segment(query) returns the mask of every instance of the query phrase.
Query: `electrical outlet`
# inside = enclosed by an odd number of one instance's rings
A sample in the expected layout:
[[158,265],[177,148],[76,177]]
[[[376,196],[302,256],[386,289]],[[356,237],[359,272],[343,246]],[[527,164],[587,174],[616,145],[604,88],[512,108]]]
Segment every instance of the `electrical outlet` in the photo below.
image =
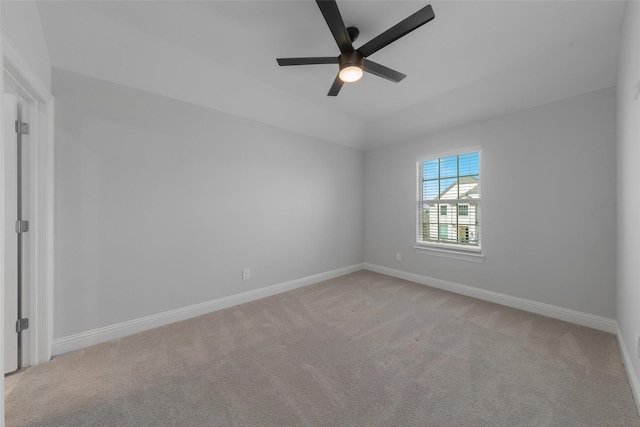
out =
[[640,357],[640,335],[637,331],[636,333],[636,355],[639,359]]
[[249,268],[243,268],[242,271],[242,280],[249,280],[251,277],[251,272]]
[[402,260],[402,256],[400,252],[397,252],[396,255],[396,261],[400,262]]
[[638,81],[635,86],[634,89],[634,100],[637,100],[639,95],[640,95],[640,81]]

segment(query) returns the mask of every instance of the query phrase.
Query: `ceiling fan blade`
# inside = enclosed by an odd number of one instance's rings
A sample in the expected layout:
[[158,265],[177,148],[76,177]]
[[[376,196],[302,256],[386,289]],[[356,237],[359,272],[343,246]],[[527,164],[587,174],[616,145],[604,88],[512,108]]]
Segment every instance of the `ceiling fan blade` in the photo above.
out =
[[353,51],[353,47],[347,30],[344,23],[335,0],[316,0],[316,1],[335,40],[341,52],[341,53]]
[[404,79],[406,75],[384,66],[374,62],[367,59],[364,59],[363,67],[365,71],[375,75],[391,81],[397,83]]
[[318,64],[338,64],[338,57],[301,57],[299,58],[277,58],[277,61],[280,66],[311,65]]
[[343,85],[343,81],[339,78],[339,75],[337,75],[327,95],[328,96],[337,96],[341,89]]
[[435,17],[432,7],[429,5],[420,10],[371,40],[357,50],[365,57],[367,57],[400,38],[430,21]]

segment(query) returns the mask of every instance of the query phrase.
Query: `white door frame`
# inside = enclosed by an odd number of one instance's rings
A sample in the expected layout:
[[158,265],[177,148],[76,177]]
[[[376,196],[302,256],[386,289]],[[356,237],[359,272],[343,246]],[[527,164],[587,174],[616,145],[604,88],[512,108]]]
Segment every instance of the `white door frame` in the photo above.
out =
[[[29,180],[31,185],[29,223],[30,263],[29,304],[29,365],[34,366],[48,361],[51,357],[53,329],[53,239],[54,147],[54,98],[48,89],[23,58],[4,33],[1,36],[0,48],[2,61],[1,90],[8,84],[17,89],[21,97],[32,106],[30,129],[31,151]],[[4,206],[0,206],[0,218],[5,218]],[[4,249],[0,244],[0,258],[4,260]],[[4,283],[0,283],[0,292],[4,294]],[[0,161],[4,157],[3,150],[0,146]]]

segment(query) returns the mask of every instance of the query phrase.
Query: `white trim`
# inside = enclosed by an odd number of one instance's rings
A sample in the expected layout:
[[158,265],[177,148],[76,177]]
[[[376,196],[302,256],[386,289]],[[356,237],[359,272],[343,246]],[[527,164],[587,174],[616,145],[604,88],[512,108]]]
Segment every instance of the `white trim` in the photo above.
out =
[[40,78],[31,68],[23,57],[11,42],[4,32],[2,32],[2,41],[3,55],[5,59],[4,67],[9,69],[10,73],[12,71],[18,72],[13,74],[18,74],[18,82],[23,86],[27,86],[40,101],[44,103],[48,103],[52,97],[52,95]]
[[[4,35],[0,30],[0,70],[3,73],[0,76],[0,165],[4,164],[4,147],[3,138],[4,132],[2,122],[3,114],[4,80],[3,76],[4,64]],[[0,365],[4,371],[4,294],[5,290],[4,283],[4,274],[0,274],[0,307],[2,307],[2,315],[0,315]],[[4,273],[4,227],[0,227],[0,271]],[[4,393],[0,401],[0,427],[5,427],[5,400]],[[4,196],[0,196],[0,224],[4,224],[5,218]],[[4,174],[0,173],[0,194],[4,195]],[[4,375],[0,376],[0,390],[5,390]],[[1,2],[0,3],[0,19],[1,17]]]
[[486,290],[470,286],[403,271],[364,262],[364,269],[448,291],[511,307],[584,326],[616,334],[616,324],[615,320],[548,304]]
[[151,329],[206,314],[280,293],[361,270],[363,269],[363,264],[356,264],[350,266],[281,283],[189,306],[104,327],[60,338],[53,339],[53,354],[58,355],[115,339],[120,338]]
[[416,157],[416,162],[423,162],[427,160],[433,160],[445,157],[447,157],[468,154],[475,152],[482,152],[482,146],[465,146],[458,149],[437,151],[431,152],[427,154]]
[[631,357],[627,348],[621,331],[618,324],[616,322],[616,331],[617,339],[624,363],[626,369],[627,375],[632,391],[635,401],[637,410],[640,416],[640,382],[634,368]]
[[3,61],[1,78],[4,87],[6,76],[20,89],[21,95],[26,101],[34,105],[34,113],[31,118],[32,152],[31,184],[33,192],[31,198],[31,248],[32,263],[30,274],[30,302],[29,313],[30,317],[29,340],[31,353],[30,364],[35,365],[48,361],[51,357],[51,348],[53,325],[53,282],[54,278],[53,253],[53,230],[54,170],[53,160],[54,146],[53,97],[50,91],[11,42],[6,34],[2,33],[2,57]]
[[454,245],[449,245],[449,247],[436,247],[435,244],[433,246],[426,244],[416,244],[414,247],[416,253],[431,255],[447,258],[476,262],[482,262],[484,259],[484,255],[480,252],[480,248],[459,249],[459,247]]
[[48,136],[50,140],[46,157],[46,173],[45,178],[46,182],[45,195],[46,199],[45,216],[45,233],[44,237],[46,244],[46,249],[44,253],[46,258],[42,261],[46,268],[44,272],[46,279],[45,288],[46,312],[43,320],[45,326],[44,337],[44,341],[45,348],[43,352],[38,354],[44,354],[44,361],[50,360],[52,356],[53,326],[54,319],[53,314],[54,278],[54,171],[54,145],[55,123],[54,110],[55,112],[55,99],[51,98],[49,102],[47,102]]

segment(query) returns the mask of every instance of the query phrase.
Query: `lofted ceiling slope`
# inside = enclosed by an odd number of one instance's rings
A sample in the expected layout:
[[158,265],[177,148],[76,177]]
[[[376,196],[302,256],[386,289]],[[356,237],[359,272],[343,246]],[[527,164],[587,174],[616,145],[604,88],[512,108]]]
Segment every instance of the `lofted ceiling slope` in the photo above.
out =
[[319,138],[364,149],[394,143],[496,115],[503,114],[615,85],[618,47],[626,1],[389,1],[337,0],[345,24],[360,28],[356,48],[427,4],[432,4],[436,19],[372,55],[370,59],[409,75],[398,85],[368,74],[358,83],[345,85],[337,98],[325,96],[337,72],[337,65],[278,67],[275,57],[337,56],[339,51],[314,0],[244,1],[41,1],[39,8],[53,66],[235,114]]

